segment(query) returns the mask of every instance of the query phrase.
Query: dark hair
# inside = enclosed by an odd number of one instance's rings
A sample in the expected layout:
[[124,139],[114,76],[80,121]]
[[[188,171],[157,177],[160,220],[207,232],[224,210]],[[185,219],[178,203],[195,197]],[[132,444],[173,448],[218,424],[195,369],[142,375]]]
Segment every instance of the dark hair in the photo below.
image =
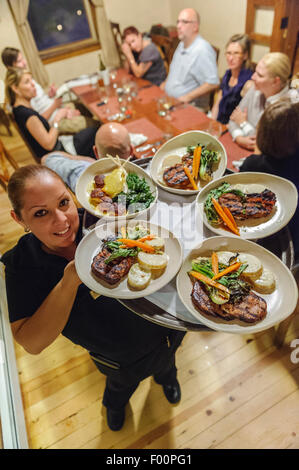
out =
[[131,34],[138,35],[140,34],[137,28],[133,26],[131,26],[126,28],[125,28],[123,32],[122,38],[123,38],[124,41],[126,37]]
[[21,211],[23,207],[23,198],[27,181],[32,178],[38,177],[43,174],[51,175],[57,178],[64,184],[65,184],[59,175],[49,168],[41,165],[32,164],[30,165],[24,166],[16,170],[12,175],[9,180],[7,188],[8,197],[17,216],[21,219]]
[[259,121],[257,132],[257,145],[260,151],[264,154],[277,159],[294,156],[295,154],[299,152],[299,128],[298,124],[299,120],[299,103],[292,103],[291,98],[283,98],[267,107]]
[[241,48],[243,53],[247,53],[247,59],[244,60],[243,66],[246,68],[250,68],[251,64],[250,59],[251,46],[251,42],[249,36],[246,34],[234,34],[229,40],[226,45],[226,50],[230,43],[237,43],[239,44]]
[[20,52],[21,51],[17,49],[12,47],[6,47],[2,52],[1,56],[3,64],[6,66],[4,67],[13,67],[15,62],[17,61],[18,56]]

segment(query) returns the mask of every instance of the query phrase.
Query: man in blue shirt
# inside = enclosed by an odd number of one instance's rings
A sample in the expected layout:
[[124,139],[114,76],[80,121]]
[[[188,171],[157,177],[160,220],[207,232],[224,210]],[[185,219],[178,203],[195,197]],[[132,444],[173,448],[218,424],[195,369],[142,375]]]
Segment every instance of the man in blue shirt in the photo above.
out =
[[216,60],[216,52],[210,44],[198,34],[200,18],[197,12],[193,8],[188,8],[181,11],[178,17],[177,24],[178,37],[180,42],[174,54],[167,79],[161,86],[169,96],[175,97],[181,101],[187,103],[192,102],[204,109],[207,109],[209,101],[209,93],[218,87],[219,81]]

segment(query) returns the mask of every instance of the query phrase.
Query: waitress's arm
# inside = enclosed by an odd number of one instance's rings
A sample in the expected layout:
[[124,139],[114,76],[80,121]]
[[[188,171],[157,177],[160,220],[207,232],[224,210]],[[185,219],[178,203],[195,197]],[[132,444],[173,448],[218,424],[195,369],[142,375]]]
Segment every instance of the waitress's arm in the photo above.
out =
[[75,267],[75,263],[73,259],[66,267],[62,278],[49,294],[37,310],[31,317],[21,319],[11,323],[12,332],[15,339],[25,350],[31,354],[39,354],[57,338],[64,328],[67,322],[81,281],[78,276]]

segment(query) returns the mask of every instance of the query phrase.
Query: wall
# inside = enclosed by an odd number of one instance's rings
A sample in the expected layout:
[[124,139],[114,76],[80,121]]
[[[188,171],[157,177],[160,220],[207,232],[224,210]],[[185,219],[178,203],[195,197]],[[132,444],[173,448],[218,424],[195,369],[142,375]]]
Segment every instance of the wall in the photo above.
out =
[[[200,34],[214,45],[220,48],[219,65],[219,71],[221,76],[226,68],[224,53],[224,46],[228,38],[236,32],[244,32],[245,26],[247,0],[189,0],[188,6],[196,8],[200,12],[201,18]],[[153,24],[161,23],[165,25],[175,24],[179,11],[186,7],[186,2],[182,0],[151,0],[150,7],[148,0],[104,0],[107,15],[110,20],[120,24],[121,29],[132,24],[142,31],[148,31]],[[97,70],[98,64],[98,52],[94,52],[45,65],[51,82],[60,85],[63,81],[85,73],[91,73]],[[22,49],[10,11],[6,0],[0,0],[0,50],[9,45]],[[0,62],[0,78],[5,77],[5,69]]]

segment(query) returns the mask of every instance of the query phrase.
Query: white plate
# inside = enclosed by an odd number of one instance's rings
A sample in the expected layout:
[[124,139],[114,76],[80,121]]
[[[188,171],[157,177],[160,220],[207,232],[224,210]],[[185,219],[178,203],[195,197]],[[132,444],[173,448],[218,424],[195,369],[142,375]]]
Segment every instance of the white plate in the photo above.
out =
[[[297,304],[298,292],[296,281],[288,268],[283,264],[281,260],[269,251],[253,242],[238,238],[216,236],[205,240],[201,245],[191,251],[184,261],[176,279],[178,295],[183,303],[190,313],[204,324],[209,327],[215,330],[230,333],[245,334],[254,333],[268,329],[288,317],[294,310]],[[187,272],[191,270],[191,264],[193,259],[199,256],[210,256],[213,251],[227,251],[252,254],[261,260],[263,267],[268,269],[275,275],[276,281],[276,290],[271,294],[257,294],[267,302],[267,315],[263,320],[253,325],[249,323],[241,322],[237,320],[227,321],[202,314],[194,307],[191,299],[192,283]]]
[[[144,178],[149,186],[154,197],[153,201],[148,208],[141,211],[121,216],[101,215],[89,201],[90,193],[89,187],[97,174],[106,174],[118,167],[110,158],[102,158],[97,160],[85,169],[78,179],[76,186],[76,196],[80,204],[90,213],[98,217],[102,217],[108,220],[124,220],[133,218],[140,215],[143,215],[150,210],[157,200],[158,194],[157,188],[147,173],[143,169],[131,162],[126,162],[124,169],[129,173],[134,173],[141,178]],[[125,160],[119,160],[123,163]]]
[[155,183],[163,189],[176,194],[184,195],[197,194],[207,183],[200,180],[200,187],[198,190],[184,189],[178,189],[167,186],[163,181],[162,174],[165,169],[182,160],[180,159],[172,159],[171,156],[176,156],[181,157],[185,155],[187,146],[200,144],[207,145],[209,149],[220,152],[220,160],[217,167],[213,173],[213,180],[222,176],[226,170],[227,164],[227,156],[226,151],[221,142],[211,135],[202,131],[188,131],[177,136],[171,139],[161,146],[154,156],[151,163],[150,170],[151,177]]
[[204,209],[204,204],[208,194],[211,190],[220,186],[223,182],[227,182],[232,185],[239,184],[257,184],[265,187],[275,193],[277,199],[274,209],[271,214],[267,217],[259,219],[248,219],[244,221],[237,221],[240,231],[240,237],[247,239],[260,239],[274,234],[283,228],[290,221],[294,214],[297,206],[298,196],[297,190],[294,184],[288,180],[277,176],[264,173],[245,172],[243,173],[237,173],[225,176],[215,181],[210,182],[201,192],[196,199],[196,204],[198,208],[200,216],[207,228],[219,235],[228,236],[239,238],[239,236],[220,227],[215,227],[208,222]]
[[[183,257],[183,252],[182,247],[178,239],[169,231],[162,227],[143,220],[137,221],[132,220],[116,223],[110,223],[96,227],[82,239],[77,248],[75,256],[75,264],[78,275],[84,284],[96,293],[115,298],[124,299],[134,299],[147,296],[158,290],[168,283],[177,273],[181,265]],[[165,239],[165,251],[169,257],[168,263],[164,273],[156,279],[152,279],[147,287],[140,291],[136,291],[129,288],[126,276],[117,286],[108,286],[95,278],[91,271],[91,266],[93,259],[101,250],[102,240],[108,236],[113,235],[124,226],[134,227],[136,224],[145,226],[154,234]]]

